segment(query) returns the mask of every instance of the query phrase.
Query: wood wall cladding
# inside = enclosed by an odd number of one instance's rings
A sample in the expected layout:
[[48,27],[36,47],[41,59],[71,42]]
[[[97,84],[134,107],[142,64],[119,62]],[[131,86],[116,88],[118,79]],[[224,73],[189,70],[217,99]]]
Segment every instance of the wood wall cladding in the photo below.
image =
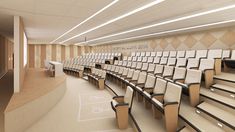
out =
[[29,44],[29,67],[34,68],[43,68],[44,66],[44,61],[47,60],[59,61],[60,62],[66,60],[64,59],[68,59],[81,55],[81,47],[72,45],[71,46],[67,46],[54,44],[49,45],[43,44]]
[[170,50],[174,50],[203,49],[219,49],[217,48],[226,49],[235,49],[235,26],[231,26],[233,27],[227,27],[214,29],[210,30],[193,32],[175,35],[158,37],[150,39],[128,42],[109,44],[94,46],[92,48],[92,52],[120,52],[124,54],[122,55],[130,55],[131,52],[136,51],[153,51]]

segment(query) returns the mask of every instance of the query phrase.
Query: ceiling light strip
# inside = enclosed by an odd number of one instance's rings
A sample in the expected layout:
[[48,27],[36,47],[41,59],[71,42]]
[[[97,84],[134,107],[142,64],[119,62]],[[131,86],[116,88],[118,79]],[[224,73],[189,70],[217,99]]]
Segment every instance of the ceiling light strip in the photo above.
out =
[[133,32],[142,30],[150,28],[159,26],[172,23],[180,21],[189,19],[197,17],[206,15],[222,11],[230,9],[235,8],[235,4],[231,5],[215,9],[199,13],[186,16],[170,20],[165,21],[158,23],[142,27],[129,30],[121,32],[114,34],[109,35],[101,37],[87,41],[88,43],[91,42],[99,40],[108,38],[116,36],[125,34]]
[[[181,31],[185,31],[194,29],[206,27],[219,25],[224,24],[235,22],[235,19],[233,19],[231,20],[222,21],[218,22],[212,23],[200,25],[194,26],[183,28],[171,30],[160,32],[149,34],[142,35],[138,36],[132,37],[121,39],[110,41],[99,43],[94,45],[97,45],[111,43],[116,42],[129,40],[142,38],[147,37],[155,36],[158,35],[162,35],[164,34],[177,32]],[[80,44],[76,44],[76,45],[80,45],[85,43],[78,43]]]
[[59,43],[64,43],[69,41],[80,36],[95,30],[107,25],[119,20],[134,14],[141,11],[151,7],[164,1],[166,0],[154,0],[154,1],[141,7],[127,13],[115,18],[104,23],[100,25],[90,29],[74,36]]
[[51,44],[56,42],[56,41],[64,36],[75,29],[80,26],[94,17],[99,14],[113,5],[119,1],[120,0],[115,0],[109,4],[94,14],[83,21],[72,28],[60,36],[54,40],[50,42]]

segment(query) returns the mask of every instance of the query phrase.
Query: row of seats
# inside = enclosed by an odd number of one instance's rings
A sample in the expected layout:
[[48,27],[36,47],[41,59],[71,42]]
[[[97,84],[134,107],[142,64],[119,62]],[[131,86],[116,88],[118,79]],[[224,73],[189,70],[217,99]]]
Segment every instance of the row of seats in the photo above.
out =
[[65,64],[63,69],[65,73],[72,75],[74,75],[81,78],[82,77],[83,77],[84,70],[84,66],[80,65],[74,65],[70,67],[66,65]]
[[94,54],[88,53],[90,54],[86,54],[82,56],[75,57],[75,58],[64,61],[64,67],[68,68],[75,67],[78,65],[80,65],[91,68],[91,67],[95,67],[97,64],[101,65],[102,68],[102,64],[109,63],[109,64],[113,64],[113,60],[120,60],[121,56],[121,53],[92,53]]
[[[160,112],[164,114],[165,116],[166,125],[167,131],[176,131],[178,120],[178,113],[179,107],[182,88],[184,86],[189,86],[178,82],[186,82],[186,83],[194,81],[195,80],[191,80],[187,79],[189,78],[193,75],[198,74],[200,79],[201,73],[201,72],[197,70],[188,69],[190,70],[188,71],[187,72],[186,79],[182,78],[174,80],[169,76],[162,76],[154,74],[148,74],[147,72],[131,69],[120,67],[118,71],[118,72],[111,70],[106,69],[110,79],[113,80],[119,81],[118,83],[127,88],[128,90],[130,86],[135,92],[138,100],[141,101],[145,98],[144,101],[146,105],[148,104],[152,104],[153,108],[154,115],[157,117],[161,116]],[[118,103],[114,101],[112,101],[112,106],[113,108],[117,107]],[[185,71],[184,75],[185,73],[186,75],[186,69],[184,68],[179,68],[179,73],[183,71]],[[195,87],[190,87],[185,90],[191,89],[195,89]],[[199,89],[200,85],[200,81],[197,84],[198,85],[197,89]],[[198,97],[194,97],[193,99],[198,98],[199,100],[199,95],[198,93]],[[196,85],[196,83],[189,83],[189,85],[195,84]],[[117,67],[115,69],[119,67],[115,66],[113,67]],[[119,71],[123,71],[122,73]],[[175,77],[177,76],[175,73]],[[192,90],[190,91],[194,91],[196,90]],[[130,101],[129,104],[131,104]]]
[[[211,52],[218,52],[218,56],[223,59],[224,58],[232,58],[234,57],[233,53],[234,55],[235,50],[228,50],[216,49],[213,49],[209,50],[194,50],[178,51],[165,51],[149,52],[132,52],[130,57],[157,57],[163,57],[180,58],[194,58],[199,55],[202,56],[206,57],[207,55],[210,56]],[[127,59],[126,55],[123,59],[123,60]]]
[[105,81],[106,75],[106,71],[104,70],[93,68],[92,67],[91,73],[87,74],[88,78],[88,81],[95,85],[96,86],[100,89],[104,89],[105,87]]

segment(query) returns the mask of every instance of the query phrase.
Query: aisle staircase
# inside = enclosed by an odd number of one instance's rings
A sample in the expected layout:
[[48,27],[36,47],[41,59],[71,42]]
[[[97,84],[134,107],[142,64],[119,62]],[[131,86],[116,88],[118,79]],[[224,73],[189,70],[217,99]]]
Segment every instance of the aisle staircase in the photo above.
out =
[[211,86],[210,89],[204,88],[202,87],[200,91],[201,103],[194,108],[187,104],[187,102],[183,101],[181,105],[180,116],[188,125],[179,131],[187,131],[189,130],[188,126],[192,128],[196,131],[215,131],[217,132],[222,131],[226,131],[230,132],[235,131],[235,74],[231,73],[222,73],[219,75],[215,75],[213,79],[214,79],[214,85]]

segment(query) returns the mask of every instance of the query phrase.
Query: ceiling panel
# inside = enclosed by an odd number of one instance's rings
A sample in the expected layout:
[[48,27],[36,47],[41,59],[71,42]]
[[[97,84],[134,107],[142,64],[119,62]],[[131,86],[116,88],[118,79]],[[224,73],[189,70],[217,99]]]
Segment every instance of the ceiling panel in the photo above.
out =
[[[112,0],[0,0],[0,10],[1,14],[11,15],[9,16],[17,15],[21,16],[25,25],[26,33],[31,42],[41,42],[48,43],[87,18],[108,4],[112,2]],[[92,39],[138,27],[155,23],[180,16],[212,8],[235,4],[235,0],[164,0],[166,1],[120,20],[88,33],[68,42],[68,44],[84,41],[85,37],[89,40]],[[75,35],[83,32],[128,12],[155,0],[119,0],[119,2],[109,8],[62,38],[58,42],[69,38]],[[207,17],[207,16],[167,25],[127,34],[122,35],[99,41],[100,42],[134,36],[166,30],[206,23],[222,20],[234,17],[234,10],[230,10],[222,13],[218,13]],[[1,21],[8,21],[4,18],[1,18]],[[7,29],[0,29],[3,31]]]

